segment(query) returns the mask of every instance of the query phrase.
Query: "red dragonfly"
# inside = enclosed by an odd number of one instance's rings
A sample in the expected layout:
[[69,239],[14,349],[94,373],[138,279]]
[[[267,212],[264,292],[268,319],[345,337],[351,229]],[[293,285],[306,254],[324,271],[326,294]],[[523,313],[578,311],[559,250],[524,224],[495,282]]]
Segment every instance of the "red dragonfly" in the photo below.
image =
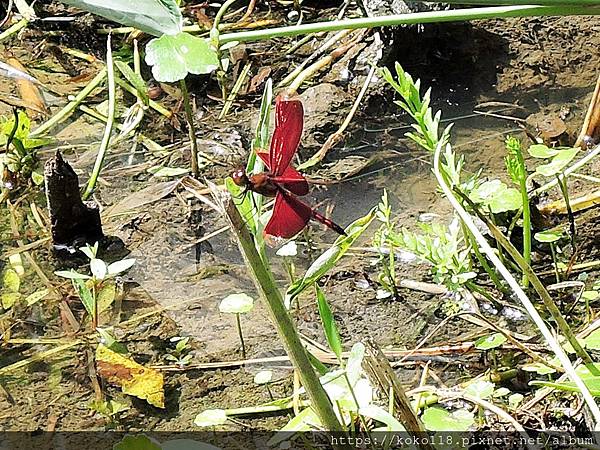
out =
[[309,190],[308,183],[304,176],[291,166],[290,163],[298,148],[303,128],[303,107],[300,99],[279,95],[276,99],[275,128],[271,141],[269,152],[257,151],[258,156],[262,159],[266,166],[268,171],[248,176],[243,169],[236,170],[231,176],[234,182],[239,186],[267,197],[276,197],[272,215],[264,230],[266,235],[284,238],[291,238],[300,232],[308,223],[311,218],[320,222],[341,235],[346,235],[344,229],[321,214],[298,198],[307,194]]

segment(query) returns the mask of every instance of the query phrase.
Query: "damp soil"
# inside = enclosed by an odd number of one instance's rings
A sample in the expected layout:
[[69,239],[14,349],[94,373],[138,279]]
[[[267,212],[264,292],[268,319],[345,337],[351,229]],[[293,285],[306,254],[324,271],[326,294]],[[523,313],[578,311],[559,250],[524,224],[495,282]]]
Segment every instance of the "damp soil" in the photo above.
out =
[[[249,358],[259,363],[230,363],[242,360],[234,318],[220,314],[217,305],[224,296],[241,291],[254,294],[241,257],[227,230],[206,240],[201,238],[227,225],[223,219],[179,189],[165,196],[156,194],[153,203],[141,204],[128,214],[115,208],[144,188],[164,182],[151,179],[144,171],[156,163],[139,149],[121,146],[111,151],[96,201],[102,206],[105,232],[121,239],[136,263],[123,281],[123,312],[117,325],[109,317],[104,326],[114,325],[115,336],[127,345],[133,359],[143,364],[164,367],[166,407],[160,410],[134,398],[126,398],[113,386],[101,385],[105,393],[130,405],[114,425],[87,407],[96,396],[88,375],[88,359],[96,342],[77,346],[3,377],[0,395],[0,427],[4,430],[103,430],[109,425],[118,429],[167,431],[192,430],[194,416],[205,409],[251,406],[271,400],[266,389],[253,383],[254,374],[263,369],[274,370],[273,396],[292,395],[291,364],[272,358],[285,355],[262,303],[241,319]],[[435,105],[454,126],[455,148],[465,155],[468,169],[491,177],[503,174],[503,142],[508,132],[527,139],[515,121],[473,113],[483,102],[513,103],[513,107],[498,113],[523,119],[535,113],[551,114],[568,109],[565,123],[574,137],[587,107],[596,77],[600,45],[599,23],[596,18],[574,17],[477,22],[473,26],[453,25],[426,28],[422,35],[411,29],[392,56],[432,89]],[[451,210],[437,192],[427,157],[404,138],[407,120],[392,104],[390,90],[374,93],[355,119],[344,143],[332,151],[321,168],[309,174],[316,184],[309,198],[343,225],[363,214],[378,202],[384,187],[389,191],[396,221],[412,229],[425,212],[445,222]],[[401,288],[399,298],[378,298],[376,254],[367,250],[351,252],[322,282],[346,346],[371,336],[385,349],[411,349],[447,316],[445,297]],[[202,105],[201,147],[217,164],[207,164],[203,174],[212,179],[221,180],[235,163],[243,160],[253,129],[258,97],[236,108],[225,121],[217,121],[218,109],[209,103]],[[315,152],[343,119],[353,99],[348,86],[333,81],[314,84],[302,94],[308,117],[301,160]],[[41,339],[64,335],[60,317],[47,312],[48,307],[57,308],[55,303],[35,305],[11,335],[33,340],[3,352],[2,367],[27,356],[48,349]],[[63,126],[56,138],[80,176],[89,169],[103,126],[82,115]],[[431,361],[431,369],[450,384],[483,371],[488,363],[479,355],[452,354]],[[294,311],[300,333],[320,344],[325,343],[312,295],[300,296]],[[464,321],[451,320],[428,339],[427,346],[445,345],[474,339],[486,332]],[[164,359],[175,336],[191,336],[192,365],[221,362],[223,367],[210,369],[178,367]],[[331,233],[314,226],[294,263],[300,273],[334,238]],[[590,211],[582,229],[585,251],[580,260],[598,256],[598,213]],[[45,75],[40,69],[40,80],[60,95],[76,93],[86,82],[72,82],[66,73]],[[277,429],[289,420],[285,415],[257,416],[245,416],[232,428]],[[397,371],[404,383],[416,386],[423,366],[430,358],[411,358]],[[401,260],[398,268],[400,278],[431,282],[424,264]],[[0,60],[9,53],[26,59],[36,37],[0,47]],[[48,273],[65,265],[51,258],[46,247],[32,253]],[[168,140],[179,132],[157,117],[152,138]],[[169,165],[185,165],[188,152],[178,139],[173,142],[181,151],[162,161]],[[1,220],[2,237],[0,253],[13,246],[6,215]],[[496,318],[511,330],[528,333],[527,321]],[[289,282],[283,264],[275,262],[275,275],[283,288]],[[84,314],[74,297],[67,300],[78,318]],[[589,186],[576,180],[576,191],[585,192]],[[50,147],[40,153],[43,159],[55,150]],[[10,94],[12,87],[3,85],[0,94]],[[68,283],[61,284],[61,292],[68,292]],[[197,79],[200,90],[206,83]]]

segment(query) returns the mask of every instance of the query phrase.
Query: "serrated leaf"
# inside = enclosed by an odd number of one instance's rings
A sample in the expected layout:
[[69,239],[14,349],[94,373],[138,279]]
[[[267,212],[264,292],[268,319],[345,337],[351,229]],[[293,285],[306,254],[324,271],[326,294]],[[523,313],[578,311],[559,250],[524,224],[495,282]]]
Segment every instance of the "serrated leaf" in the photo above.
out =
[[160,36],[164,34],[175,34],[181,31],[182,23],[182,17],[176,0],[63,0],[65,3],[93,13],[123,25],[131,26],[155,36]]
[[164,35],[149,42],[146,47],[146,63],[152,67],[152,72],[155,79],[162,82],[174,82],[184,79],[188,73],[197,74],[207,74],[213,72],[218,66],[218,56],[205,39],[199,38],[186,33],[180,33],[176,35]]

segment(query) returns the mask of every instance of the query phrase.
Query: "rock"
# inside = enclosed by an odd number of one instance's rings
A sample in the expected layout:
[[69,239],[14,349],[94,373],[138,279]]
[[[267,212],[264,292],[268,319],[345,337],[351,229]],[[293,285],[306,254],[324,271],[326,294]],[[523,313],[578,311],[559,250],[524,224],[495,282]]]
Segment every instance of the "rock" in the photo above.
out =
[[44,171],[46,194],[51,224],[52,239],[56,250],[68,250],[70,254],[86,243],[93,244],[100,241],[103,237],[99,208],[95,202],[91,201],[82,202],[80,195],[78,177],[70,165],[63,158],[58,150],[54,157],[46,162]]

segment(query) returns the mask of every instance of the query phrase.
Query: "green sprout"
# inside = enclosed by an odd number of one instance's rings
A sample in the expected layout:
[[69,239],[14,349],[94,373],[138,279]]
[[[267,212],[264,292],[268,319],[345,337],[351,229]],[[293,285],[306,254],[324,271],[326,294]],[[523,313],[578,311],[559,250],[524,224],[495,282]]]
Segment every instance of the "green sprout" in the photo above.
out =
[[553,266],[555,273],[557,283],[560,283],[560,275],[558,271],[559,263],[557,259],[556,244],[562,237],[562,233],[555,231],[543,231],[535,234],[534,237],[538,242],[543,243],[547,243],[550,245],[551,253],[553,261]]
[[176,343],[175,348],[170,351],[164,358],[173,362],[179,366],[183,367],[189,364],[193,356],[190,353],[191,349],[189,343],[190,337],[185,337],[175,336],[170,339],[170,342]]
[[274,397],[270,388],[269,384],[272,380],[273,373],[269,370],[262,370],[257,373],[254,378],[254,383],[258,385],[265,385],[268,393],[271,400],[274,401]]
[[[527,264],[531,265],[531,218],[526,180],[527,180],[527,172],[525,166],[521,144],[519,140],[513,137],[507,137],[505,144],[508,152],[505,162],[508,172],[513,182],[519,186],[522,199],[523,223],[523,257]],[[522,281],[525,288],[530,284],[527,277],[524,273]]]
[[236,324],[238,333],[240,340],[243,358],[246,359],[246,349],[242,331],[240,315],[252,311],[254,304],[254,299],[243,292],[238,294],[232,294],[226,297],[220,302],[219,307],[220,312],[235,314],[236,318]]
[[59,276],[70,279],[87,312],[92,319],[92,327],[95,329],[98,325],[98,315],[111,306],[115,299],[116,293],[116,284],[108,281],[129,269],[135,263],[135,259],[124,259],[108,264],[97,257],[98,245],[97,242],[92,246],[81,247],[80,251],[86,255],[89,259],[90,270],[92,275],[83,274],[73,270],[63,271],[55,271],[54,273]]

